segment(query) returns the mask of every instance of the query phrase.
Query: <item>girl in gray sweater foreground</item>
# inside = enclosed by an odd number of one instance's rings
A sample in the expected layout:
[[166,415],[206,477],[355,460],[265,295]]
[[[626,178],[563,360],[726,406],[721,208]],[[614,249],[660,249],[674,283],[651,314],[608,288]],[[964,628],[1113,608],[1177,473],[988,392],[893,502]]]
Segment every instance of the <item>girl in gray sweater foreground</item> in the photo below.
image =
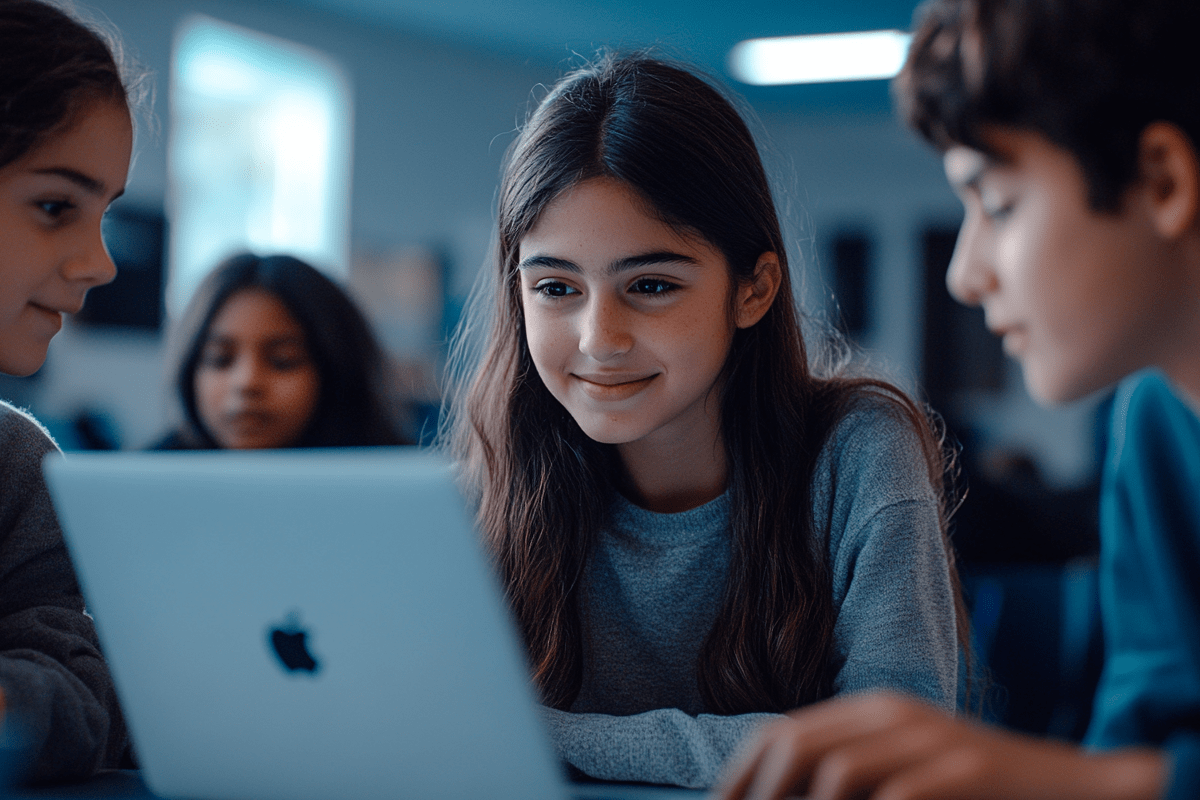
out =
[[739,115],[715,89],[688,72],[647,57],[607,57],[566,77],[543,100],[508,153],[499,197],[497,257],[461,335],[448,433],[524,639],[554,744],[564,761],[590,777],[706,787],[745,737],[775,715],[834,695],[888,687],[953,710],[964,619],[945,529],[942,447],[921,409],[897,388],[879,381],[813,373],[801,334],[780,226],[755,143]]

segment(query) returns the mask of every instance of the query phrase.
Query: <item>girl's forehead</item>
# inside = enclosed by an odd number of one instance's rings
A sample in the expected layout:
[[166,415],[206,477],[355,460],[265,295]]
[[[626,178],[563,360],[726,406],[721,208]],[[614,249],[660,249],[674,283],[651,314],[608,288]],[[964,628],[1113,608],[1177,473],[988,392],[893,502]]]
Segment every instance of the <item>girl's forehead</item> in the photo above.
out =
[[109,202],[123,192],[131,159],[133,134],[132,121],[124,101],[94,100],[82,106],[62,124],[44,136],[27,152],[0,171],[12,175],[43,175],[56,174],[67,178]]
[[534,224],[518,243],[518,257],[523,260],[538,251],[563,249],[627,255],[650,246],[665,246],[688,249],[715,249],[707,239],[690,229],[668,222],[642,194],[625,183],[613,178],[603,177],[589,179],[571,186],[548,204]]

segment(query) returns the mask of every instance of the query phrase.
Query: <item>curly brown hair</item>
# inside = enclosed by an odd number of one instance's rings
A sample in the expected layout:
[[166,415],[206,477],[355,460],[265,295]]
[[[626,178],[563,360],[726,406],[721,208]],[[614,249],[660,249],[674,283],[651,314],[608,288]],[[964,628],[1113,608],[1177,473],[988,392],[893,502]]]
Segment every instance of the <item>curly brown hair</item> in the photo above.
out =
[[1096,211],[1116,211],[1126,190],[1137,178],[1137,151],[1141,133],[1154,121],[1174,123],[1195,143],[1200,142],[1200,98],[1194,85],[1200,70],[1200,7],[1192,0],[931,0],[918,9],[916,30],[905,66],[892,86],[900,111],[910,124],[941,150],[958,143],[1003,159],[988,143],[987,126],[1009,126],[1037,131],[1076,157],[1088,182],[1090,206]]

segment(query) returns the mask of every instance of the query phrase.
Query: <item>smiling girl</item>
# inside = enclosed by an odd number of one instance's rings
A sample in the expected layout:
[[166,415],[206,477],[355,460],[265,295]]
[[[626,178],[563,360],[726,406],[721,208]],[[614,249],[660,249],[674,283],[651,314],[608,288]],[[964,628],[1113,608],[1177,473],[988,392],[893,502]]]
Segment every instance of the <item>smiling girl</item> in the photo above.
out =
[[[108,46],[98,35],[51,6],[32,0],[0,0],[0,372],[27,376],[43,364],[49,342],[62,326],[63,315],[80,311],[88,288],[111,281],[116,272],[101,239],[101,219],[109,204],[123,192],[130,160],[132,133],[128,87]],[[41,458],[57,449],[33,418],[0,401],[0,682],[8,730],[17,730],[27,753],[26,776],[34,780],[88,776],[101,767],[117,765],[128,744],[114,690],[83,603],[41,472]]]
[[778,714],[829,696],[885,686],[951,709],[955,703],[958,649],[957,581],[944,535],[943,452],[922,411],[898,389],[879,381],[813,374],[806,356],[779,221],[754,141],[739,115],[715,89],[686,71],[646,57],[607,57],[561,81],[538,106],[508,154],[500,192],[496,259],[475,310],[492,318],[464,329],[487,335],[473,369],[459,352],[460,386],[450,408],[450,440],[521,630],[555,746],[563,760],[591,777],[705,787],[745,736]]

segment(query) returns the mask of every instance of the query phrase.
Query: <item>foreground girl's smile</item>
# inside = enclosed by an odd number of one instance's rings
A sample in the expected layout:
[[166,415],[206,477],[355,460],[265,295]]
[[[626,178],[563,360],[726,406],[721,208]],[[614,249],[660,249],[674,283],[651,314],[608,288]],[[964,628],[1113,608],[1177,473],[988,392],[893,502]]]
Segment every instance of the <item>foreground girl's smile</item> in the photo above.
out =
[[580,383],[582,390],[595,400],[604,401],[612,401],[623,400],[633,396],[647,387],[656,376],[652,375],[642,378],[630,378],[622,376],[599,374],[579,375],[573,375]]
[[589,437],[606,443],[626,444],[650,438],[661,442],[695,440],[716,441],[718,428],[716,391],[735,328],[731,310],[731,283],[723,254],[700,237],[682,234],[651,213],[640,196],[616,180],[601,178],[581,183],[552,202],[519,247],[522,297],[529,351],[542,381]]

